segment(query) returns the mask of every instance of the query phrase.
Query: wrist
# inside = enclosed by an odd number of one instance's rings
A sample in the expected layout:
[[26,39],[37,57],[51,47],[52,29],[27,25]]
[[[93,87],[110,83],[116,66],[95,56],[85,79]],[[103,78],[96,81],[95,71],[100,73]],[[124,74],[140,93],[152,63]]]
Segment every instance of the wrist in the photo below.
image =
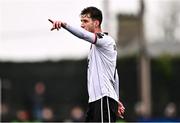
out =
[[62,22],[61,25],[61,27],[66,28],[67,24],[68,23]]

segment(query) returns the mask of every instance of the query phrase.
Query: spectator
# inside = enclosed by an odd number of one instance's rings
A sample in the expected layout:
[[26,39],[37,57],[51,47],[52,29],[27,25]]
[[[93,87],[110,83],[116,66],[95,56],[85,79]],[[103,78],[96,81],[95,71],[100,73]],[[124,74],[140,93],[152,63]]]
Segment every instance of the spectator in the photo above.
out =
[[176,121],[177,108],[175,103],[171,102],[170,103],[169,102],[165,108],[164,112],[165,118],[167,121]]
[[44,107],[42,111],[42,115],[43,121],[48,122],[55,120],[54,119],[54,113],[52,109],[48,107]]
[[9,116],[9,107],[7,103],[1,103],[0,108],[1,121],[8,121],[10,117]]
[[42,119],[42,111],[44,103],[44,99],[46,88],[43,82],[37,82],[34,88],[34,94],[32,100],[33,105],[32,106],[32,111],[33,119],[35,120],[42,121],[43,117]]
[[70,113],[71,113],[71,120],[74,122],[82,122],[84,119],[84,113],[83,109],[79,106],[74,106],[76,107],[73,107]]
[[25,109],[21,109],[17,111],[16,114],[17,120],[21,122],[25,122],[29,121],[29,115],[28,111],[24,110]]

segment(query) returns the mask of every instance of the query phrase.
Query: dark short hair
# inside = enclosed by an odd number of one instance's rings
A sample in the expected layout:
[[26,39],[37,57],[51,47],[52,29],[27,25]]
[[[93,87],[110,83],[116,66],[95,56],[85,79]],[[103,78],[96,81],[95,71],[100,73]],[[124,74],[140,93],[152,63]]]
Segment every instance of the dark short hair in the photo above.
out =
[[94,20],[98,20],[100,22],[99,27],[101,25],[103,17],[102,18],[102,14],[101,10],[97,9],[99,8],[93,7],[92,6],[90,7],[84,8],[81,12],[80,16],[81,15],[84,15],[89,14],[90,15],[90,19],[91,18]]

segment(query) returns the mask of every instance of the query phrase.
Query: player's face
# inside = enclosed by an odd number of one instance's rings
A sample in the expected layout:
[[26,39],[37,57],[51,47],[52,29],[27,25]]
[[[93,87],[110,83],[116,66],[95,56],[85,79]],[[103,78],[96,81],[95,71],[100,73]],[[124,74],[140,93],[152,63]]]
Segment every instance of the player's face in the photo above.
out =
[[95,23],[92,19],[92,17],[91,19],[89,15],[81,15],[81,27],[88,31],[93,32],[94,32],[95,27]]

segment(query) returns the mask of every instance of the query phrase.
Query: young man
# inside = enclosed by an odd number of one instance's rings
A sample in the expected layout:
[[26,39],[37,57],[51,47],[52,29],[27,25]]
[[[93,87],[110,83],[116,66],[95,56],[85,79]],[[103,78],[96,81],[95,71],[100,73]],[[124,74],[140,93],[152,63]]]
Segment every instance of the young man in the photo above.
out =
[[102,16],[102,12],[98,9],[95,7],[87,7],[81,11],[81,27],[83,28],[76,28],[71,26],[64,22],[58,21],[53,21],[49,19],[49,20],[53,25],[51,31],[55,29],[59,30],[62,27],[73,34],[74,35],[91,43],[91,46],[90,51],[88,57],[88,80],[87,85],[88,83],[89,105],[86,120],[88,122],[115,122],[118,115],[122,118],[123,118],[124,111],[125,109],[123,105],[119,100],[119,84],[118,75],[116,67],[117,55],[116,45],[115,42],[112,37],[108,36],[108,34],[102,32],[101,28]]

